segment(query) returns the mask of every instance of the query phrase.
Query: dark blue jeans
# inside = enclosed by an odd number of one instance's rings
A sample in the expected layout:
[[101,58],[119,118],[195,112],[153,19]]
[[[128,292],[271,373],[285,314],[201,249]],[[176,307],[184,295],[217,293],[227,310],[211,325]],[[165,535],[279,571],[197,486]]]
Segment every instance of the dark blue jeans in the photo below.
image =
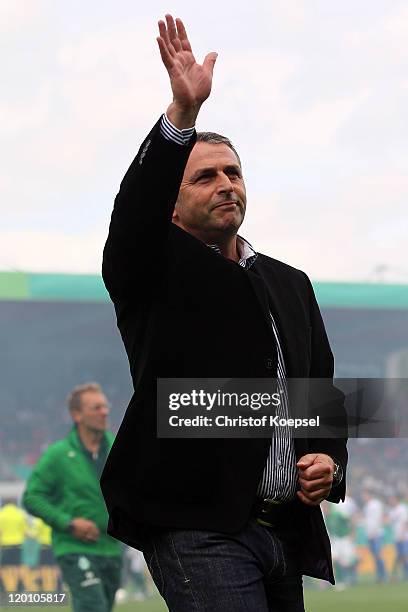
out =
[[242,531],[234,535],[200,530],[165,530],[154,528],[149,531],[143,544],[143,553],[156,586],[166,602],[170,612],[304,612],[302,578],[296,567],[295,546],[291,546],[288,540],[277,536],[273,529],[259,524],[252,518]]

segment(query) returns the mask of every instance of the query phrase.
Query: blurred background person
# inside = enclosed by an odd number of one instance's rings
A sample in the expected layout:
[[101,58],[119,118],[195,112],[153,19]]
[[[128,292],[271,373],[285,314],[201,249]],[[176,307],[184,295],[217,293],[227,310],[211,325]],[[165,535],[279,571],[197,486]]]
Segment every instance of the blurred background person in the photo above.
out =
[[129,600],[138,601],[143,601],[154,594],[155,590],[143,556],[142,552],[134,548],[125,545],[123,559],[122,588],[118,590],[116,600],[119,604]]
[[395,494],[389,497],[388,502],[390,507],[388,511],[388,520],[392,527],[394,533],[396,554],[392,570],[392,577],[397,578],[400,569],[401,571],[401,578],[404,580],[408,580],[408,507],[401,497]]
[[120,584],[121,564],[121,545],[106,533],[108,517],[100,489],[99,478],[113,441],[113,434],[107,431],[109,410],[109,404],[100,386],[92,382],[75,387],[68,397],[68,406],[74,425],[65,438],[49,446],[37,463],[28,480],[23,498],[24,505],[31,514],[39,517],[52,528],[52,547],[64,580],[69,587],[75,612],[109,612],[113,606],[116,592]]
[[347,495],[342,505],[335,506],[331,504],[324,504],[324,510],[325,522],[331,537],[332,556],[334,565],[336,582],[336,588],[340,590],[348,585],[355,584],[356,580],[358,560],[357,548],[355,542],[355,520],[357,512],[357,507],[355,501]]
[[377,582],[382,582],[386,580],[386,573],[384,561],[382,557],[382,553],[385,515],[384,514],[384,507],[382,501],[371,491],[367,489],[362,493],[363,506],[361,516],[361,521],[367,537],[369,549],[375,561],[376,575]]
[[6,498],[3,505],[0,509],[0,551],[1,589],[8,591],[17,591],[22,590],[22,586],[20,578],[20,568],[22,560],[22,546],[28,533],[29,527],[26,513],[17,505],[17,499],[13,498]]
[[[58,571],[56,578],[57,583],[55,586],[55,572],[56,560],[52,548],[52,530],[50,526],[45,523],[40,517],[34,517],[32,523],[31,532],[39,547],[39,552],[37,565],[41,578],[41,583],[43,586],[43,590],[54,590],[58,592],[63,592],[63,587],[61,577]],[[47,585],[54,585],[53,588],[47,588]]]

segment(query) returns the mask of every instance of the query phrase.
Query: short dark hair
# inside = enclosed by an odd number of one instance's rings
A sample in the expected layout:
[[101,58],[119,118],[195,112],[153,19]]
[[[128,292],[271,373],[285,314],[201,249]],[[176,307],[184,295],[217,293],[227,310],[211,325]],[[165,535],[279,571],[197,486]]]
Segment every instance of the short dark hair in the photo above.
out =
[[211,144],[225,144],[233,151],[237,158],[240,166],[242,166],[240,158],[235,148],[230,139],[224,136],[214,132],[197,132],[197,142],[205,142]]
[[100,392],[102,393],[102,388],[98,383],[94,382],[88,382],[77,386],[68,394],[67,401],[68,407],[71,412],[77,410],[81,409],[81,402],[82,394],[89,391]]

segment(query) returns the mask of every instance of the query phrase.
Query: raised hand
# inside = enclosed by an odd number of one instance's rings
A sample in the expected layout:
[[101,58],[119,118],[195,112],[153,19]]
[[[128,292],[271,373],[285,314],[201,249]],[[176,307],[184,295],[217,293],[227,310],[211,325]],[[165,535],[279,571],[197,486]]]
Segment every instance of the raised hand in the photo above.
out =
[[173,95],[173,102],[170,106],[167,113],[171,121],[181,129],[194,125],[195,119],[202,104],[210,95],[212,82],[213,70],[217,56],[214,52],[207,54],[202,65],[197,63],[192,52],[190,43],[187,36],[186,31],[181,19],[174,20],[171,15],[165,15],[166,21],[159,21],[159,29],[160,35],[157,39],[162,60],[169,74]]

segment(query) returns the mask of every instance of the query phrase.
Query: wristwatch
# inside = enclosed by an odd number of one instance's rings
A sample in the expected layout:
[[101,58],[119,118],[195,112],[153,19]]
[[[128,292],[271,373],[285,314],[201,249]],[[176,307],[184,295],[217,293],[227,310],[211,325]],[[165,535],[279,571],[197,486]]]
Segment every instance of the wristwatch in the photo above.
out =
[[343,470],[341,465],[336,459],[332,457],[334,463],[333,482],[332,486],[334,487],[338,486],[341,482],[343,478]]

